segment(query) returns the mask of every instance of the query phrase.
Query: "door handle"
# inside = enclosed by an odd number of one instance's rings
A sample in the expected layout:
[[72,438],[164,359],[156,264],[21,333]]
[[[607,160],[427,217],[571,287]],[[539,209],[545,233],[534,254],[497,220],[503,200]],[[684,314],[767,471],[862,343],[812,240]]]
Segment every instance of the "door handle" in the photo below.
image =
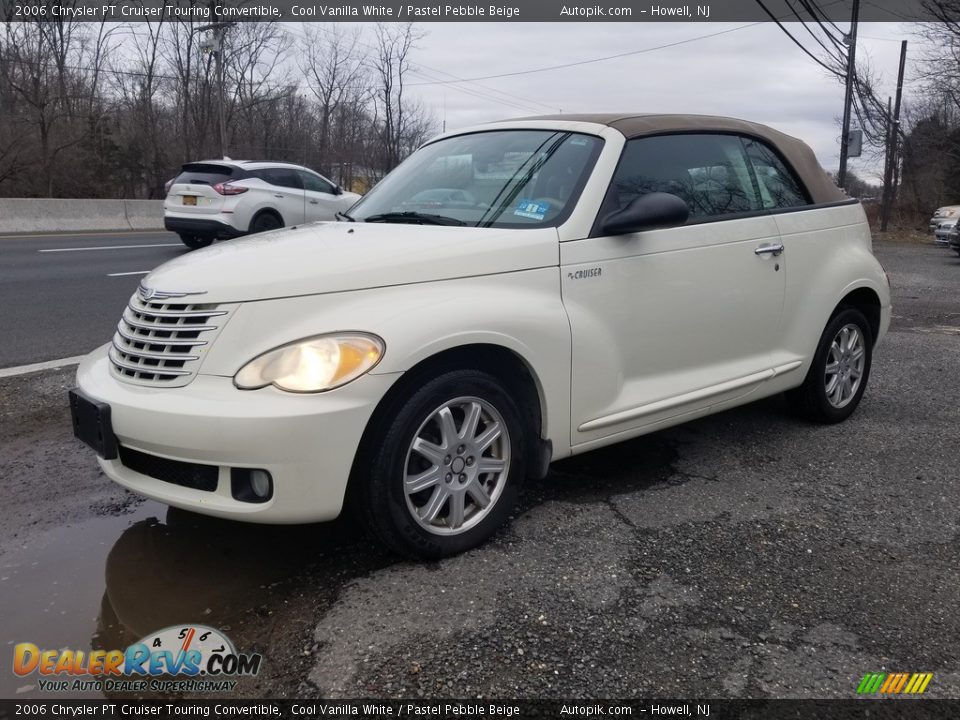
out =
[[781,243],[768,243],[760,246],[755,249],[755,254],[758,255],[770,254],[774,256],[780,255],[784,250],[784,245]]
[[319,204],[319,201],[314,199],[312,200],[310,200],[309,203],[315,205]]
[[275,198],[279,198],[281,199],[285,197],[285,195],[283,194],[275,193],[274,196]]

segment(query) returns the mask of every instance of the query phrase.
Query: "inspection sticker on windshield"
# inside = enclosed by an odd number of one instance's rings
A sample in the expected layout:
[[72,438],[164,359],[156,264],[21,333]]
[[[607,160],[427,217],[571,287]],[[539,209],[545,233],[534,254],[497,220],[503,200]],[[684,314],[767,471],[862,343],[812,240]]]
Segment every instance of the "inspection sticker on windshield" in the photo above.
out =
[[550,207],[549,203],[524,199],[519,200],[516,208],[513,214],[519,216],[537,220],[543,220]]

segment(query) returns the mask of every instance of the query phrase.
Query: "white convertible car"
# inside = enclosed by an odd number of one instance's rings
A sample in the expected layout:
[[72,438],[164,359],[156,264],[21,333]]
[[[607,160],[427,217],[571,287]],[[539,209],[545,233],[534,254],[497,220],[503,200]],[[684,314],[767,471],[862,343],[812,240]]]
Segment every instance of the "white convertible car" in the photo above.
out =
[[545,476],[550,462],[784,391],[798,411],[817,422],[841,422],[855,410],[867,386],[873,349],[888,328],[891,312],[887,277],[874,255],[862,206],[837,190],[804,143],[759,124],[718,117],[654,115],[546,116],[492,124],[446,134],[424,145],[357,204],[347,220],[276,231],[197,251],[153,270],[132,297],[112,340],[83,360],[70,396],[75,434],[95,449],[105,474],[136,493],[200,513],[264,523],[298,523],[334,519],[349,501],[384,542],[403,554],[436,558],[460,552],[487,539],[507,519],[524,476]]

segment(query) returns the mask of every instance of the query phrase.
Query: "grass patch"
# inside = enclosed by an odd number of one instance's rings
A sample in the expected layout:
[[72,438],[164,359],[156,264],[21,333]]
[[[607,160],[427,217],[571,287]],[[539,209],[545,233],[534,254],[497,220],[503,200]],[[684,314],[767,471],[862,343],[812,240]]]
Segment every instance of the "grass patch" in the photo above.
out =
[[933,244],[933,235],[922,230],[898,228],[891,228],[886,232],[881,232],[876,229],[872,229],[872,236],[875,241],[883,241],[912,244]]

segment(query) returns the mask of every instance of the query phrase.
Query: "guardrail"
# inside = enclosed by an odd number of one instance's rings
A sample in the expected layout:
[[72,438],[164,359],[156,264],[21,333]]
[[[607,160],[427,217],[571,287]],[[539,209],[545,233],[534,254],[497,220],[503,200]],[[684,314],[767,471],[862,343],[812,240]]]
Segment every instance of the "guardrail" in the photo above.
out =
[[75,231],[150,230],[163,229],[163,200],[85,199],[7,198],[0,198],[0,233],[25,233]]

